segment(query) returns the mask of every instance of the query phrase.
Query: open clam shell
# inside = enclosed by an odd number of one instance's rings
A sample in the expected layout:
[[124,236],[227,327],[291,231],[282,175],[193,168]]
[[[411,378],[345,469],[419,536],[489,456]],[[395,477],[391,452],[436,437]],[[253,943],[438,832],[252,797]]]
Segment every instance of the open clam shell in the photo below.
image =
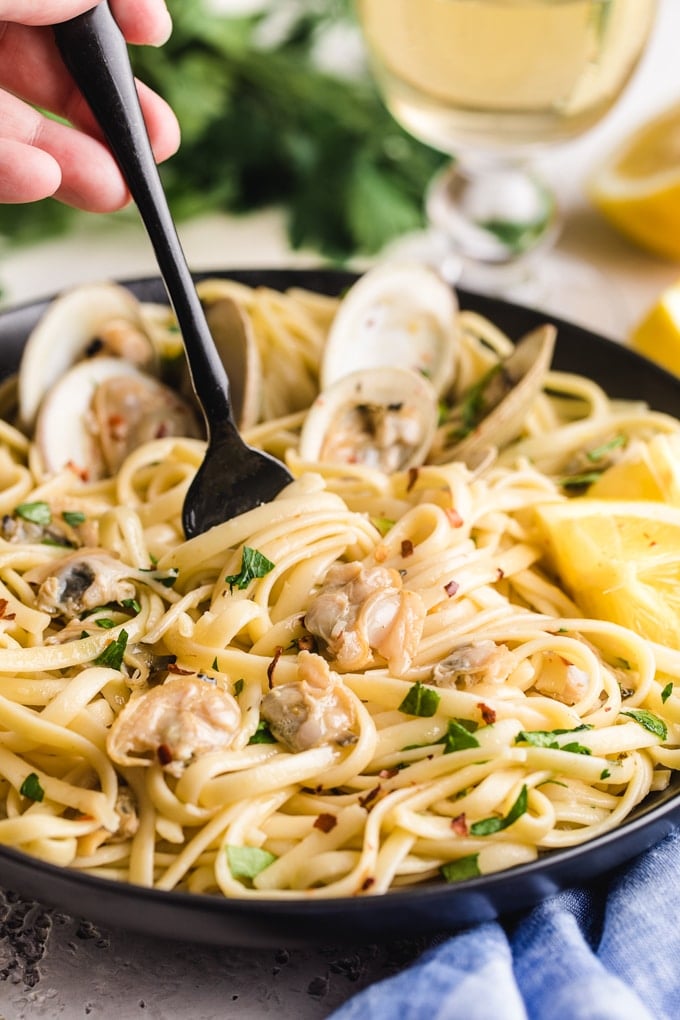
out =
[[437,393],[441,394],[451,383],[455,375],[457,339],[456,315],[458,306],[454,292],[434,270],[422,264],[387,262],[369,271],[352,286],[343,299],[328,335],[320,372],[321,390],[325,389],[350,372],[382,366],[397,366],[418,372],[428,378]]
[[156,356],[152,343],[146,334],[137,299],[124,287],[108,283],[81,286],[65,292],[50,305],[28,338],[21,361],[18,388],[20,421],[23,428],[31,433],[40,406],[45,396],[70,367],[88,354],[88,350],[96,340],[97,354],[113,355],[147,368],[155,368]]
[[498,450],[517,438],[533,402],[543,386],[551,363],[557,331],[553,325],[545,324],[529,333],[517,343],[512,353],[490,372],[476,389],[475,399],[482,410],[482,416],[469,434],[459,441],[451,440],[452,423],[448,422],[441,427],[430,457],[431,462],[440,463],[456,460],[465,462],[471,469],[475,468],[490,449]]
[[299,453],[303,460],[330,463],[361,464],[387,472],[407,469],[424,462],[436,431],[437,417],[437,398],[433,387],[422,375],[409,369],[393,367],[381,367],[357,371],[344,376],[319,395],[308,412],[301,433]]

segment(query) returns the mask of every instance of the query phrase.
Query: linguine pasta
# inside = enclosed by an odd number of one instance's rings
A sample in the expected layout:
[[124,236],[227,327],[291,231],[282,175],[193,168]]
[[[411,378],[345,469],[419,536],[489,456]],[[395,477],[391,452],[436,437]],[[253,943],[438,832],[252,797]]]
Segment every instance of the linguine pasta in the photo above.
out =
[[[72,467],[47,475],[34,446],[12,424],[0,424],[0,502],[5,519],[0,558],[0,842],[49,862],[117,881],[233,897],[331,897],[384,893],[395,887],[442,877],[454,881],[534,860],[541,852],[582,843],[618,825],[650,791],[663,788],[679,763],[680,703],[667,685],[680,682],[680,651],[655,645],[620,625],[585,617],[549,573],[532,517],[535,505],[567,499],[561,478],[578,470],[578,456],[622,435],[628,447],[680,431],[680,422],[636,404],[612,401],[588,379],[553,372],[530,412],[522,439],[474,471],[455,461],[387,475],[365,466],[304,463],[297,452],[298,431],[317,388],[319,362],[337,301],[297,290],[283,294],[209,280],[202,291],[234,295],[251,314],[264,366],[265,417],[245,437],[287,460],[296,480],[274,500],[187,542],[179,525],[183,498],[204,449],[201,440],[161,437],[134,450],[110,480],[85,482]],[[465,311],[459,315],[460,347],[456,389],[463,394],[511,344],[491,323]]]

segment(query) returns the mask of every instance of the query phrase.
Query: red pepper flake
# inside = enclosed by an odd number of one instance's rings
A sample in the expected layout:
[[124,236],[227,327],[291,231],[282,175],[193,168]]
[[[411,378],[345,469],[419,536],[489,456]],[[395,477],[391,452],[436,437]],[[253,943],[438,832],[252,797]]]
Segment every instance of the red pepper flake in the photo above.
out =
[[86,482],[89,480],[89,472],[87,468],[79,467],[73,460],[70,460],[66,463],[66,467],[74,473],[81,481]]
[[328,833],[332,831],[337,824],[337,817],[330,813],[321,813],[316,819],[313,824],[314,828],[318,829],[324,833]]
[[362,884],[361,891],[366,891],[372,887],[375,883],[375,878],[371,877],[367,877]]
[[456,834],[463,837],[467,837],[469,833],[468,826],[465,813],[462,813],[451,820],[451,827]]
[[452,528],[457,528],[462,526],[464,522],[462,517],[460,514],[454,507],[444,509],[450,525]]
[[406,558],[413,555],[414,549],[413,542],[408,539],[404,539],[401,543],[401,554],[402,558]]
[[158,426],[155,433],[155,438],[160,439],[165,438],[169,432],[169,428],[167,422],[161,422]]
[[444,585],[444,589],[448,597],[452,597],[456,594],[459,589],[459,583],[454,580],[450,580],[447,584]]
[[3,597],[0,601],[0,619],[4,619],[10,621],[16,619],[16,613],[7,613],[8,600]]
[[381,786],[378,785],[367,793],[364,797],[359,797],[359,802],[360,806],[367,808],[378,796],[381,790]]
[[496,720],[496,712],[489,706],[481,702],[477,704],[483,720],[486,725],[492,725]]
[[300,652],[304,650],[312,652],[316,652],[316,643],[314,637],[311,635],[303,635],[297,639],[297,647]]
[[171,749],[165,744],[160,744],[157,749],[157,755],[159,762],[163,767],[169,764],[173,761],[173,757]]
[[166,668],[168,672],[178,675],[192,675],[195,671],[182,668],[174,663],[169,663]]
[[273,686],[273,675],[277,664],[283,652],[283,646],[276,646],[274,657],[267,667],[267,675],[270,690]]
[[112,415],[107,419],[107,423],[110,435],[115,439],[120,441],[125,439],[127,432],[127,424],[125,418],[120,415]]
[[398,775],[400,770],[397,768],[390,769],[385,769],[381,770],[378,774],[379,778],[384,779],[390,779]]
[[409,492],[413,489],[418,479],[419,475],[419,467],[411,467],[408,471],[408,481],[406,491]]
[[499,567],[500,568],[497,568],[496,576],[496,580],[499,581],[503,580],[505,576],[503,569]]

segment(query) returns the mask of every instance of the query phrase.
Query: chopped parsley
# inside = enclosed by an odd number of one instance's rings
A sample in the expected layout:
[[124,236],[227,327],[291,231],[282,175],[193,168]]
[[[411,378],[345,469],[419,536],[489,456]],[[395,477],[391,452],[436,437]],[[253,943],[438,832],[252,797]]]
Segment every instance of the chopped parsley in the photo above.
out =
[[590,749],[576,741],[561,743],[554,738],[561,735],[587,730],[593,728],[585,723],[573,729],[557,729],[549,731],[520,731],[515,738],[514,744],[525,743],[535,747],[560,750],[587,755],[592,753]]
[[115,625],[114,621],[110,618],[106,617],[100,617],[95,620],[97,626],[103,629],[112,629]]
[[463,439],[472,432],[489,408],[486,390],[502,369],[502,365],[500,361],[486,372],[478,382],[472,385],[464,396],[458,409],[461,419],[460,424],[450,432],[449,439],[454,440]]
[[518,796],[507,815],[502,817],[493,816],[471,824],[469,828],[470,835],[475,836],[486,836],[500,831],[510,826],[516,821],[527,811],[528,801],[528,793],[527,786],[523,785],[521,790]]
[[479,747],[479,741],[465,724],[455,719],[451,719],[448,723],[447,732],[443,740],[445,754],[457,751]]
[[153,579],[165,587],[170,588],[174,586],[178,575],[178,568],[171,568],[166,572],[161,573],[156,570],[154,566],[150,568],[140,568],[143,572],[151,574]]
[[39,525],[46,526],[50,524],[52,520],[51,510],[49,504],[43,501],[23,503],[15,507],[14,513],[25,520]]
[[260,848],[254,847],[232,846],[228,845],[226,849],[227,859],[231,873],[234,878],[251,880],[264,870],[277,859],[274,854]]
[[440,872],[447,882],[457,882],[481,875],[478,863],[479,853],[474,853],[447,863],[441,866]]
[[82,511],[63,511],[61,515],[63,520],[69,525],[73,527],[77,526],[85,522],[86,516]]
[[601,460],[603,456],[613,450],[625,445],[626,441],[626,436],[622,434],[618,434],[611,439],[592,449],[586,453],[587,458],[591,463]]
[[42,802],[44,798],[44,790],[41,785],[37,773],[31,772],[26,777],[22,783],[19,791],[21,795],[37,802]]
[[276,739],[273,735],[268,725],[264,720],[260,720],[256,729],[248,743],[251,744],[257,744],[276,743]]
[[269,559],[257,550],[244,545],[242,556],[241,571],[237,574],[225,576],[225,581],[232,592],[234,588],[245,589],[254,580],[265,576],[276,566]]
[[245,682],[244,678],[240,678],[234,682],[234,696],[237,697],[241,694],[244,688]]
[[138,600],[134,598],[128,598],[121,600],[120,605],[125,609],[138,614],[141,610],[141,606]]
[[211,668],[216,671],[219,671],[219,668],[217,656],[215,656],[213,660]]
[[673,683],[671,680],[663,689],[661,693],[661,697],[662,703],[666,704],[666,702],[673,692]]
[[603,781],[609,778],[610,778],[611,774],[610,770],[606,768],[604,768],[600,774],[600,780]]
[[376,529],[380,533],[381,537],[385,536],[395,524],[394,520],[384,517],[371,517],[370,522]]
[[126,649],[128,638],[128,634],[123,628],[114,640],[110,642],[94,660],[94,664],[119,670],[122,664],[123,658]]
[[662,741],[667,739],[668,734],[666,725],[662,719],[645,709],[629,709],[620,713],[630,717],[654,735],[659,737]]
[[441,699],[439,694],[435,691],[425,686],[418,680],[410,689],[398,707],[398,710],[404,713],[421,717],[430,717],[436,714]]

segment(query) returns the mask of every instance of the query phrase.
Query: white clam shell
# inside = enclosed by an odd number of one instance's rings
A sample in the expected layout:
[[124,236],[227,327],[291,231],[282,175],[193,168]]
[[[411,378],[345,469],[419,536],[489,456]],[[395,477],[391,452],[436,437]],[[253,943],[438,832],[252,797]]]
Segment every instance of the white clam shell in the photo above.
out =
[[83,470],[89,469],[95,457],[93,438],[86,425],[86,414],[90,407],[95,388],[104,381],[115,377],[128,376],[144,379],[150,378],[129,362],[116,358],[95,358],[80,362],[65,373],[51,388],[43,400],[36,420],[35,441],[40,452],[44,468],[49,472],[60,471],[68,462]]
[[319,394],[307,414],[300,437],[299,454],[302,460],[309,462],[361,464],[387,472],[406,469],[424,463],[436,432],[438,410],[436,393],[431,383],[420,374],[409,369],[394,367],[379,367],[355,372],[345,375]]
[[78,287],[65,292],[51,303],[27,340],[20,365],[18,393],[20,423],[28,432],[32,430],[41,401],[65,372],[82,357],[89,343],[98,336],[101,329],[113,320],[126,320],[142,332],[144,328],[137,299],[124,287],[108,283],[99,283]]
[[439,395],[450,385],[455,374],[457,341],[456,315],[458,306],[454,292],[432,268],[422,264],[406,262],[386,262],[369,271],[352,286],[341,302],[326,342],[320,373],[321,390],[325,389],[350,372],[386,365],[407,368],[426,375]]

